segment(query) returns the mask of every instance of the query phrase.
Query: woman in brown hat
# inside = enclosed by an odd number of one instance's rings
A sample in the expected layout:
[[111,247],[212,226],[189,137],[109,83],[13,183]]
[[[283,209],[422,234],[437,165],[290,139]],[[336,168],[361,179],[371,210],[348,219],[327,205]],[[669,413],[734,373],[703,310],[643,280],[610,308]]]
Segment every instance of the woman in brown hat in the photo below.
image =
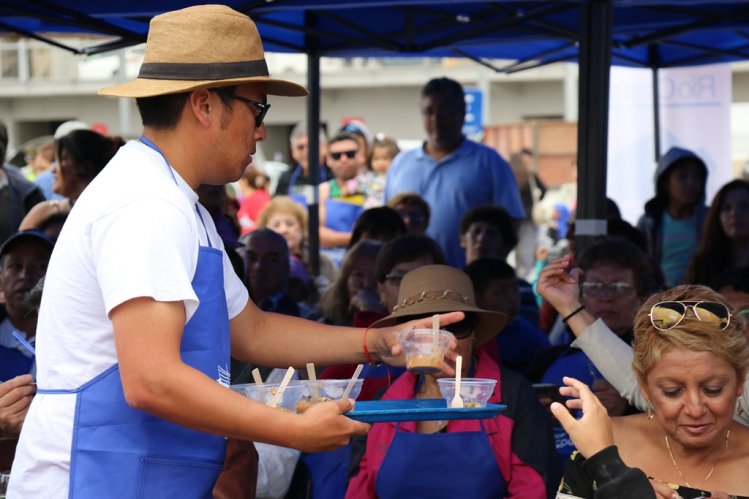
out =
[[[375,423],[367,437],[366,450],[357,474],[349,483],[346,498],[445,497],[495,498],[499,497],[546,498],[553,451],[550,423],[529,382],[518,374],[500,367],[486,353],[475,355],[474,348],[493,338],[505,325],[506,315],[476,307],[471,282],[467,275],[454,268],[441,265],[428,265],[409,272],[403,277],[395,309],[390,315],[374,323],[374,327],[388,326],[448,311],[464,311],[465,320],[447,327],[458,340],[457,352],[467,360],[463,365],[463,376],[494,379],[498,382],[488,402],[507,404],[507,410],[493,419],[388,423]],[[411,398],[442,398],[436,381],[442,375],[418,375],[409,371],[400,376],[383,395],[383,400]]]

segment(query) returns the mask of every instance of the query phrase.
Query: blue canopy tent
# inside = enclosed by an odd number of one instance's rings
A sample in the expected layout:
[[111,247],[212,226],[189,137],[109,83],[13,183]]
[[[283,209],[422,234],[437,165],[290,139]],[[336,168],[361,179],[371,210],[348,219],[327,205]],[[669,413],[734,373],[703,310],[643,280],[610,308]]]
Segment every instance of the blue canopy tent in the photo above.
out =
[[[605,208],[609,74],[610,64],[653,68],[656,87],[658,68],[732,61],[749,58],[749,4],[739,0],[700,1],[696,0],[527,0],[523,1],[419,0],[223,0],[225,4],[250,15],[258,25],[267,51],[307,53],[308,57],[308,123],[311,131],[319,128],[319,57],[324,56],[463,56],[500,72],[511,72],[561,61],[578,61],[580,67],[578,146],[578,235],[589,236],[605,233]],[[94,54],[144,42],[150,18],[159,13],[201,3],[187,0],[107,0],[4,0],[0,6],[0,30],[36,38],[80,54]],[[52,34],[83,33],[106,35],[110,40],[78,50],[48,36]],[[319,175],[317,133],[309,133],[311,175]],[[311,247],[318,248],[316,203],[310,210]],[[508,59],[516,62],[496,68],[493,59]],[[658,155],[658,120],[656,111],[656,151]]]

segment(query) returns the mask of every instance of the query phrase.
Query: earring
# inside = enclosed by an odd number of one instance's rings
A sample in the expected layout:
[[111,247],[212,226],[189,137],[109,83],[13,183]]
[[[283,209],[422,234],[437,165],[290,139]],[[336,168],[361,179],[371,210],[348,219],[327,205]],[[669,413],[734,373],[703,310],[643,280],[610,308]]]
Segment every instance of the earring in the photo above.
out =
[[649,420],[655,419],[654,418],[654,409],[651,401],[649,399],[647,402],[648,405],[647,410],[647,416]]

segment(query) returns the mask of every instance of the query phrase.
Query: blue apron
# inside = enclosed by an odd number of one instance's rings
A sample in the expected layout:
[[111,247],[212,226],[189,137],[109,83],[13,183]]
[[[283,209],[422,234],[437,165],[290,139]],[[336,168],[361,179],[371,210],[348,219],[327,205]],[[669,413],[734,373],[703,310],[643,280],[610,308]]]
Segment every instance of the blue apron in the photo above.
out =
[[15,349],[0,346],[0,381],[7,381],[19,375],[30,373],[33,361],[33,358],[26,357],[23,353]]
[[425,434],[400,431],[400,422],[396,427],[396,432],[377,474],[375,489],[379,499],[421,498],[436,499],[470,498],[475,499],[493,499],[506,497],[507,487],[482,422],[480,431]]
[[334,199],[327,199],[326,202],[325,226],[331,229],[341,232],[350,232],[359,216],[364,210],[363,206]]
[[[116,364],[75,390],[60,390],[40,389],[38,393],[75,393],[77,397],[72,441],[69,497],[99,499],[103,497],[176,499],[191,498],[211,498],[213,487],[222,469],[226,450],[225,438],[185,428],[128,406],[125,400],[118,365]],[[199,300],[199,306],[184,328],[180,349],[182,362],[227,385],[230,354],[229,320],[223,281],[223,253],[218,249],[201,246],[192,286]],[[142,136],[143,143],[159,152],[157,147]]]
[[[288,196],[293,200],[305,208],[308,208],[307,196],[304,194],[305,189],[314,187],[310,184],[305,184],[300,186],[296,186],[296,183],[301,173],[302,169],[301,165],[297,164],[290,177],[288,187]],[[327,182],[327,177],[325,165],[320,165],[320,182]]]

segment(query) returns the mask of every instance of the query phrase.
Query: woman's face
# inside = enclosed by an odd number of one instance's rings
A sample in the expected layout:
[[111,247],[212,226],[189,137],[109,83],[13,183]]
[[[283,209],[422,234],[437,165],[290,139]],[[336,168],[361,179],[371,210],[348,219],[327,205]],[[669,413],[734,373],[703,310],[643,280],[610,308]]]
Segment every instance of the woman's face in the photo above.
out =
[[368,255],[361,255],[354,258],[349,275],[346,282],[348,295],[349,299],[357,294],[361,290],[366,290],[373,291],[375,287],[375,261],[373,257]]
[[731,424],[736,401],[743,389],[743,383],[738,383],[736,371],[729,363],[710,352],[698,352],[681,349],[674,349],[664,354],[647,375],[645,384],[639,385],[644,396],[652,402],[655,417],[670,439],[687,448],[702,448],[714,445],[722,445]]
[[63,148],[57,161],[53,168],[54,180],[52,187],[52,191],[63,196],[67,197],[71,196],[74,192],[78,177],[76,173],[78,165],[69,153]]
[[423,266],[435,264],[431,255],[423,255],[415,260],[397,263],[387,274],[384,282],[377,283],[378,293],[382,304],[384,305],[388,312],[392,312],[397,302],[400,285],[403,277],[407,272]]
[[596,265],[585,271],[584,278],[586,283],[592,283],[600,289],[594,289],[586,290],[586,284],[583,284],[582,293],[582,302],[594,317],[602,319],[609,328],[620,336],[632,328],[635,316],[640,307],[642,302],[636,291],[633,270],[607,264]]
[[274,213],[268,220],[267,227],[285,238],[289,247],[290,252],[294,254],[301,254],[301,247],[303,236],[303,229],[300,222],[297,217],[289,213]]
[[723,231],[730,240],[739,241],[749,241],[749,193],[746,189],[740,188],[736,188],[727,192],[723,198],[720,211],[720,220]]

